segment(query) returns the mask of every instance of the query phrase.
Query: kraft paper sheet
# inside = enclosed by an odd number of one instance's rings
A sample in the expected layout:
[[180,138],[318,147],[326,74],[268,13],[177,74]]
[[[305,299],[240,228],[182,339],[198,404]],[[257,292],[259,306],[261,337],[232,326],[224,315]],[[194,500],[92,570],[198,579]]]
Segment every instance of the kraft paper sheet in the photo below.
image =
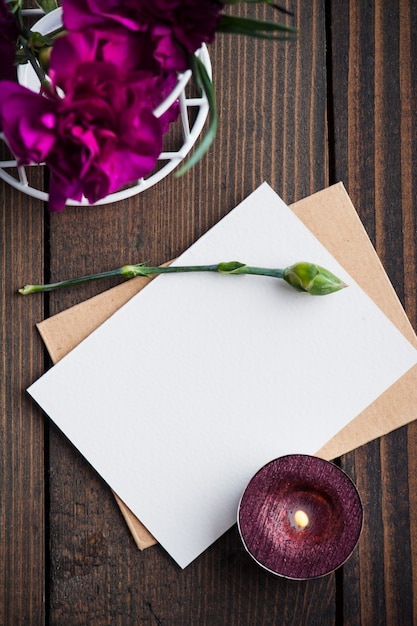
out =
[[[410,342],[417,347],[417,338],[409,321],[342,183],[337,184],[291,205],[294,212],[336,259],[367,293]],[[415,366],[378,398],[317,452],[318,456],[328,459],[333,459],[414,420],[416,416],[417,396],[417,366]],[[54,363],[61,359],[134,295],[149,283],[149,279],[139,277],[122,284],[39,323],[37,327]],[[156,543],[155,539],[115,493],[117,502],[139,549],[144,549]]]

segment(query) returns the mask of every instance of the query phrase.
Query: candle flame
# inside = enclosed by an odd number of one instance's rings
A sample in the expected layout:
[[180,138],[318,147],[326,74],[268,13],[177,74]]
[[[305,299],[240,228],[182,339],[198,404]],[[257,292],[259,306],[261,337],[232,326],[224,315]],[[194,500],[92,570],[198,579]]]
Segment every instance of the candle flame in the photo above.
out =
[[301,510],[297,510],[294,514],[294,521],[297,527],[301,529],[304,529],[309,523],[309,519],[305,511]]

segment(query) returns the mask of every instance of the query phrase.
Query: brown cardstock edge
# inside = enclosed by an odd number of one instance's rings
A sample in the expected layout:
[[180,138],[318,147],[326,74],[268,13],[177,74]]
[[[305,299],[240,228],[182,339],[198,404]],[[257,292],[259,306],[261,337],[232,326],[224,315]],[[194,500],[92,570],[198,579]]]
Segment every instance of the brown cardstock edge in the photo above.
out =
[[[348,272],[412,344],[417,347],[417,338],[388,277],[342,183],[338,183],[291,205],[291,209]],[[320,449],[317,455],[330,460],[346,453],[414,420],[417,403],[417,365],[411,369]],[[39,323],[37,327],[53,362],[57,362],[149,283],[149,279],[138,277],[117,286]],[[114,495],[138,548],[142,550],[157,543],[155,539],[118,496]]]

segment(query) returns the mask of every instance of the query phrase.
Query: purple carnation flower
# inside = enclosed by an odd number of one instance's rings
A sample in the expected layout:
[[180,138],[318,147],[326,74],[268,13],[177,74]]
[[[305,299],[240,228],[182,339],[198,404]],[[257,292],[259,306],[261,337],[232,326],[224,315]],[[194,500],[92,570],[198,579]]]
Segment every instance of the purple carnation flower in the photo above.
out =
[[43,162],[49,153],[55,141],[55,137],[53,128],[55,123],[55,107],[53,102],[11,81],[3,81],[0,90],[0,123],[10,148],[21,165]]
[[54,209],[63,208],[66,197],[80,201],[83,195],[92,203],[118,190],[125,185],[145,176],[153,169],[162,147],[162,127],[153,114],[153,104],[150,96],[155,79],[152,75],[130,74],[129,79],[113,64],[102,62],[89,62],[79,66],[80,76],[66,93],[65,98],[57,102],[56,142],[46,161],[52,172],[50,199]]
[[17,84],[5,81],[0,92],[0,117],[6,138],[19,163],[23,165],[33,162],[45,162],[51,170],[50,210],[63,210],[67,197],[79,202],[83,195],[92,203],[149,173],[153,168],[162,148],[162,127],[160,122],[153,114],[152,92],[155,77],[131,72],[129,78],[113,64],[102,62],[90,62],[79,65],[77,79],[62,99],[57,96],[51,99],[32,92]]
[[159,66],[157,62],[149,52],[151,45],[151,39],[145,34],[138,35],[115,24],[103,24],[99,27],[90,27],[82,30],[70,32],[55,41],[50,62],[50,74],[58,85],[65,90],[67,85],[71,84],[77,74],[77,66],[80,62],[99,61],[111,62],[126,71],[147,71],[155,74],[159,73]]
[[[158,64],[154,57],[149,54],[151,43],[146,33],[134,33],[113,24],[111,29],[95,29],[89,28],[79,32],[71,32],[55,41],[50,63],[50,75],[55,85],[67,93],[78,79],[78,65],[83,62],[102,61],[112,63],[123,69],[128,77],[128,72],[141,72],[146,78],[149,88],[149,92],[146,96],[150,107],[155,110],[176,85],[177,77],[175,72],[160,73]],[[179,112],[179,103],[175,102],[166,113],[161,116],[160,121],[164,134],[168,129],[170,124],[178,118]]]
[[[92,27],[96,28],[105,23],[117,23],[134,32],[147,32],[153,43],[154,55],[163,70],[184,71],[188,65],[187,55],[196,51],[203,42],[208,43],[213,42],[220,17],[220,13],[224,5],[216,0],[154,0],[150,2],[146,0],[63,0],[64,24],[70,30],[81,30]],[[152,46],[147,53],[152,55]]]

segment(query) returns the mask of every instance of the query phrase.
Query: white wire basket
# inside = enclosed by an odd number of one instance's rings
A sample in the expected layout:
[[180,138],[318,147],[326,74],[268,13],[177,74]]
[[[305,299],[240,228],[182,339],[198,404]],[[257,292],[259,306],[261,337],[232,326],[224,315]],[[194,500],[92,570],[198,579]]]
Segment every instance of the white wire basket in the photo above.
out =
[[[129,186],[111,194],[98,201],[95,205],[102,205],[127,199],[149,188],[154,185],[174,170],[188,154],[197,140],[205,124],[209,111],[209,106],[207,96],[203,89],[197,96],[197,90],[193,80],[191,69],[179,74],[176,85],[170,94],[154,111],[156,117],[162,116],[176,100],[178,100],[180,113],[177,121],[173,123],[165,138],[163,150],[158,158],[157,164],[153,171],[146,177],[138,180]],[[49,200],[49,194],[43,189],[32,186],[29,182],[29,168],[45,168],[43,163],[36,163],[20,167],[12,154],[10,159],[0,161],[0,178],[23,193],[46,202]],[[62,10],[58,9],[43,16],[36,24],[36,30],[42,34],[46,34],[62,26]],[[39,91],[39,81],[30,65],[26,64],[18,67],[18,81],[34,91]],[[204,44],[197,53],[211,80],[212,74],[212,68],[207,48]],[[88,199],[83,198],[80,202],[68,199],[66,204],[72,206],[89,205]],[[25,11],[30,15],[43,14],[39,9]],[[33,178],[43,181],[46,176],[38,176]],[[3,133],[0,133],[0,138],[7,144]]]

